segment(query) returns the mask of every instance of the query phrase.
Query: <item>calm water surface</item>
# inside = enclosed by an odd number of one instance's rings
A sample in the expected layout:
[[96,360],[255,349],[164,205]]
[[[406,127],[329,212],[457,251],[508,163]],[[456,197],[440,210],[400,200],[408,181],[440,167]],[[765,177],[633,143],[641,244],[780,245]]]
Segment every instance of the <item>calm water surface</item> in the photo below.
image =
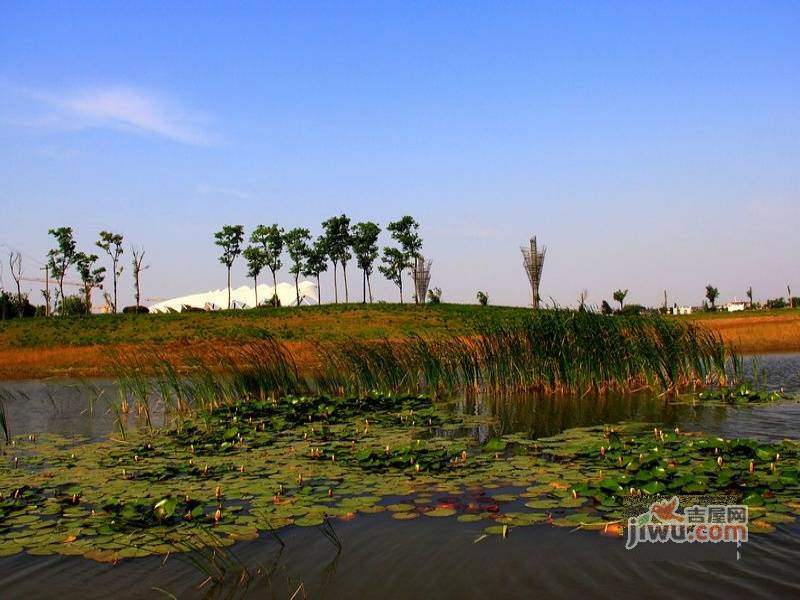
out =
[[[378,513],[335,524],[344,546],[341,553],[314,528],[291,528],[282,533],[286,549],[266,538],[234,546],[234,552],[257,576],[245,587],[221,590],[198,587],[204,579],[184,557],[134,559],[112,566],[74,557],[32,557],[24,555],[0,559],[0,598],[131,598],[167,597],[155,587],[181,598],[221,597],[288,598],[303,584],[296,597],[323,598],[482,598],[574,597],[625,598],[659,597],[752,598],[800,597],[800,525],[780,526],[774,535],[753,537],[742,549],[738,562],[733,548],[706,549],[698,546],[669,555],[648,553],[648,549],[625,551],[623,540],[543,525],[516,529],[506,540],[493,536],[474,544],[485,524],[464,524],[445,519],[420,519],[402,523]],[[544,397],[462,399],[454,402],[454,410],[496,415],[495,425],[476,428],[474,434],[480,439],[502,432],[523,431],[535,436],[548,436],[571,427],[631,420],[646,421],[723,435],[770,439],[799,438],[800,404],[792,402],[741,407],[719,407],[673,402],[647,394],[602,398]],[[116,388],[111,382],[92,382],[93,392],[75,383],[37,381],[4,385],[17,396],[5,406],[14,433],[47,431],[99,440],[114,429],[114,418],[107,410],[107,399],[115,398]],[[800,355],[776,355],[745,362],[746,369],[766,387],[800,393]]]

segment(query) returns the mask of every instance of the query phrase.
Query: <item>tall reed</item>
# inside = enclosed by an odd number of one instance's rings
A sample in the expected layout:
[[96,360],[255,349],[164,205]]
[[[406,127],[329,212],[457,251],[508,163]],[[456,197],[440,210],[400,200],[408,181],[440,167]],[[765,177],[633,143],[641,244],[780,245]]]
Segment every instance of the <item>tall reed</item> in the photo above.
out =
[[[316,344],[300,363],[286,345],[271,339],[244,345],[233,351],[207,352],[196,358],[189,373],[179,373],[164,355],[122,363],[122,384],[139,405],[146,404],[151,390],[164,401],[165,411],[209,410],[244,397],[266,399],[288,394],[363,394],[371,391],[449,393],[462,390],[507,391],[538,391],[557,393],[615,390],[630,391],[646,387],[664,392],[724,381],[726,365],[732,365],[736,376],[742,363],[715,333],[687,322],[669,319],[656,315],[611,317],[592,312],[552,309],[537,311],[524,318],[500,322],[487,320],[474,322],[470,335],[425,337],[416,335],[393,340],[349,340]],[[149,372],[140,365],[150,364]]]

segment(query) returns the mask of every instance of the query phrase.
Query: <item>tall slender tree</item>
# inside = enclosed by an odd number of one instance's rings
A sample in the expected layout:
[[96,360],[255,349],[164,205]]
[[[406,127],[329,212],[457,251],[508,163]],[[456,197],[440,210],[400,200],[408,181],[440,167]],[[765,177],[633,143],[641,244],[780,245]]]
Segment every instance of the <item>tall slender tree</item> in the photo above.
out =
[[9,257],[9,264],[12,277],[15,282],[17,290],[17,306],[19,319],[24,316],[24,311],[22,299],[21,286],[20,282],[22,275],[22,257],[21,252],[11,251]]
[[624,301],[628,293],[628,289],[623,290],[619,289],[621,290],[616,290],[613,294],[613,299],[620,303],[620,311],[624,310]]
[[404,252],[396,248],[390,247],[386,247],[383,252],[382,263],[379,267],[380,272],[390,281],[399,287],[400,295],[400,303],[404,304],[402,275],[403,271],[411,266]]
[[75,263],[75,257],[77,252],[76,245],[73,235],[73,231],[71,227],[61,227],[52,229],[47,232],[54,237],[58,246],[48,252],[48,261],[47,265],[50,273],[57,280],[59,285],[58,289],[59,293],[60,310],[62,309],[65,297],[64,292],[64,278],[69,267]]
[[[392,238],[400,245],[400,250],[403,254],[407,268],[416,268],[416,258],[419,257],[422,245],[422,240],[419,234],[419,225],[410,215],[405,215],[398,220],[387,225],[387,231],[391,232]],[[420,299],[415,296],[415,302],[419,303]],[[416,273],[414,277],[416,281]]]
[[285,234],[285,242],[292,264],[290,268],[290,272],[294,277],[296,292],[297,305],[300,306],[299,280],[299,276],[303,270],[306,257],[308,253],[308,243],[311,237],[308,228],[293,228]]
[[302,274],[307,277],[315,276],[317,283],[318,301],[321,305],[322,300],[321,298],[320,273],[327,271],[328,266],[327,255],[326,240],[324,236],[320,236],[312,244],[308,246]]
[[261,247],[264,259],[264,264],[271,272],[273,280],[273,295],[277,294],[277,286],[276,273],[282,266],[281,256],[284,248],[284,230],[276,224],[273,224],[268,226],[260,225],[253,231],[250,237],[250,242]]
[[242,254],[246,261],[248,270],[248,277],[252,277],[254,281],[255,307],[258,307],[258,283],[257,279],[265,265],[265,258],[261,247],[251,245],[243,250]]
[[362,302],[366,304],[367,292],[369,288],[369,294],[370,302],[372,302],[372,296],[370,280],[370,276],[373,270],[373,265],[379,254],[379,249],[377,243],[378,238],[381,231],[380,227],[375,223],[367,221],[355,224],[352,229],[351,241],[352,247],[358,267],[362,270],[362,289],[363,297]]
[[716,301],[719,295],[719,289],[709,284],[706,287],[706,297],[711,304],[711,309],[716,311]]
[[135,309],[135,314],[138,314],[140,309],[140,275],[142,271],[147,269],[150,265],[143,265],[143,263],[145,252],[144,248],[138,248],[131,246],[132,260],[132,273],[134,281],[134,289],[136,306]]
[[749,302],[749,308],[752,309],[753,307],[753,293],[752,286],[749,286],[747,291],[746,292]]
[[231,309],[231,268],[236,258],[241,252],[241,248],[244,238],[244,227],[241,225],[224,225],[222,229],[215,233],[215,244],[222,248],[222,254],[219,258],[220,262],[226,266],[227,270],[228,309]]
[[123,235],[103,230],[99,234],[99,239],[96,243],[96,246],[106,252],[111,259],[112,263],[113,299],[112,309],[115,314],[117,311],[117,281],[122,272],[123,268],[119,263],[121,255],[123,254]]
[[349,251],[350,245],[350,218],[343,214],[342,215],[333,217],[323,222],[325,245],[330,259],[333,264],[335,302],[338,303],[338,294],[337,267],[340,262],[342,264],[345,283],[345,302],[349,300],[348,295],[346,271],[346,265],[351,256]]
[[105,277],[106,268],[102,266],[95,268],[94,266],[100,257],[94,254],[87,254],[83,252],[77,252],[75,259],[76,271],[77,269],[84,287],[85,305],[85,309],[87,314],[91,313],[91,291],[96,287],[101,287]]

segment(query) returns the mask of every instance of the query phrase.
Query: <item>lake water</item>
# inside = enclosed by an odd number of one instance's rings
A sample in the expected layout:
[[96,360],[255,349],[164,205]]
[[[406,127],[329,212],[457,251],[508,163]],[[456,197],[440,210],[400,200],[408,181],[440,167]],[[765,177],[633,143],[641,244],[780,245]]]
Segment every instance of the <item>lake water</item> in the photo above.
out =
[[[800,560],[800,525],[780,525],[775,534],[754,536],[742,547],[737,561],[735,548],[680,548],[664,560],[664,554],[640,548],[627,552],[622,539],[543,525],[516,529],[506,540],[496,535],[474,544],[485,524],[455,524],[449,519],[420,519],[397,523],[384,513],[335,523],[343,545],[341,553],[314,528],[290,527],[282,533],[285,549],[267,537],[233,546],[233,551],[254,576],[248,584],[222,590],[200,585],[205,578],[183,557],[132,559],[113,566],[75,557],[37,557],[21,555],[0,559],[0,598],[109,598],[167,597],[159,589],[181,598],[210,597],[249,597],[300,598],[506,598],[590,596],[604,598],[699,596],[710,598],[751,597],[800,597],[800,580],[796,566]],[[634,420],[719,434],[764,439],[798,438],[800,404],[789,402],[738,407],[673,402],[647,393],[603,398],[535,397],[464,399],[453,401],[453,410],[498,415],[497,425],[477,427],[473,435],[485,439],[497,433],[521,431],[545,437],[571,427]],[[114,398],[117,388],[109,381],[86,384],[35,381],[4,384],[16,397],[5,402],[12,433],[47,431],[99,440],[114,429],[114,417],[107,410],[107,398]],[[758,359],[755,376],[768,388],[800,393],[800,355],[776,355]],[[745,364],[752,374],[753,363],[746,359]]]

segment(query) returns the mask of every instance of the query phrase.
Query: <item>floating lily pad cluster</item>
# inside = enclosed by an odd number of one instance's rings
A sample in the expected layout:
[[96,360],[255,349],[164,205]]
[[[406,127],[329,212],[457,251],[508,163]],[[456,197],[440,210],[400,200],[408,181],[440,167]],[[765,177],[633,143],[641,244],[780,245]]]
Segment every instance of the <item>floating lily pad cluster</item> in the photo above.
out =
[[733,404],[742,404],[755,403],[774,402],[786,399],[786,395],[778,391],[758,391],[754,389],[747,383],[743,383],[735,387],[720,386],[719,388],[706,390],[697,394],[698,399],[705,400],[718,401]]
[[793,442],[763,444],[747,440],[725,440],[629,424],[614,430],[601,427],[573,429],[553,438],[534,440],[522,434],[481,439],[491,417],[461,416],[421,395],[373,395],[360,398],[292,397],[241,400],[179,421],[171,429],[133,432],[98,444],[50,435],[19,437],[5,447],[0,463],[0,556],[18,553],[79,555],[106,561],[191,549],[211,531],[224,545],[257,538],[286,526],[319,526],[329,519],[351,519],[359,514],[382,513],[392,519],[445,518],[483,528],[483,535],[507,535],[513,528],[548,523],[552,525],[618,531],[625,496],[728,492],[742,498],[755,512],[761,530],[793,519],[798,510],[798,445]]

